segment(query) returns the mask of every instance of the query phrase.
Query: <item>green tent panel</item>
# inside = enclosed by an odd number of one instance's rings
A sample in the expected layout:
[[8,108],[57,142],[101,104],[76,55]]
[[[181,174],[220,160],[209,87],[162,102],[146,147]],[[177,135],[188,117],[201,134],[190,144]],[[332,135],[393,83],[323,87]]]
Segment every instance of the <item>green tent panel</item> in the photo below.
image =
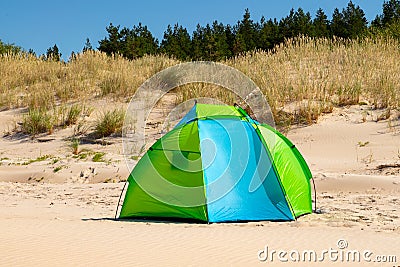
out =
[[258,127],[267,145],[272,157],[274,164],[293,210],[296,217],[312,212],[310,180],[312,176],[310,171],[302,156],[295,146],[284,136],[269,125],[260,125]]
[[312,212],[310,183],[311,173],[304,159],[298,150],[287,138],[270,126],[258,123],[250,118],[243,109],[237,106],[229,106],[196,104],[173,130],[154,143],[134,168],[128,179],[129,184],[120,213],[119,218],[177,218],[197,220],[207,222],[242,221],[267,220],[278,221],[293,220],[302,215]]
[[[135,167],[128,179],[129,184],[119,218],[139,217],[170,218],[180,218],[193,219],[207,221],[203,176],[198,143],[197,122],[194,122],[186,127],[174,129],[165,136],[157,141],[141,159]],[[175,147],[177,139],[185,150],[181,151]],[[166,149],[161,146],[164,144]]]

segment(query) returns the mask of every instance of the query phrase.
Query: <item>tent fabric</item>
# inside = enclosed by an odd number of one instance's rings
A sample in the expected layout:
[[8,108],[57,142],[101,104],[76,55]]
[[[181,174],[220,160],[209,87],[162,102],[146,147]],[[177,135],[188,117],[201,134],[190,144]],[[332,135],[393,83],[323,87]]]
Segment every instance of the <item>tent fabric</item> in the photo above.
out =
[[296,217],[306,213],[311,213],[312,209],[311,196],[310,180],[312,177],[311,173],[304,159],[296,148],[288,139],[271,127],[267,125],[261,125],[259,128],[262,135],[267,144],[268,148],[272,155],[273,162],[276,167],[279,176],[285,189],[293,209]]
[[[179,128],[172,131],[156,142],[137,164],[128,179],[129,184],[119,218],[142,217],[190,218],[207,221],[202,167],[198,147],[195,142],[190,142],[191,138],[196,138],[197,134],[192,134],[197,132],[197,123],[195,122],[185,126],[183,130]],[[179,136],[179,143],[186,151],[179,151],[176,146],[172,146],[178,138],[176,133],[181,133]],[[165,144],[166,150],[162,149],[162,144]]]
[[121,210],[119,218],[173,218],[192,219],[207,222],[250,221],[268,220],[275,221],[295,220],[299,216],[312,212],[310,183],[311,173],[306,163],[300,153],[289,140],[273,128],[253,120],[240,107],[200,104],[196,104],[174,129],[155,142],[134,168],[128,180],[129,184]]
[[[208,162],[213,158],[213,162],[204,169],[204,178],[206,186],[206,193],[208,201],[208,217],[210,222],[230,221],[239,220],[261,220],[266,218],[270,220],[290,220],[294,219],[284,195],[271,166],[271,162],[267,155],[251,125],[247,122],[229,119],[209,120],[199,121],[199,131],[201,140],[212,139],[215,143],[207,142],[202,142],[201,147],[203,162]],[[250,183],[254,179],[261,181],[259,186],[254,192],[249,192]],[[215,149],[208,147],[212,144],[215,145]],[[266,164],[257,164],[261,161]]]
[[231,117],[239,117],[239,118],[243,116],[234,106],[220,105],[197,104],[184,116],[184,118],[177,124],[176,128],[182,125],[195,119],[211,119]]

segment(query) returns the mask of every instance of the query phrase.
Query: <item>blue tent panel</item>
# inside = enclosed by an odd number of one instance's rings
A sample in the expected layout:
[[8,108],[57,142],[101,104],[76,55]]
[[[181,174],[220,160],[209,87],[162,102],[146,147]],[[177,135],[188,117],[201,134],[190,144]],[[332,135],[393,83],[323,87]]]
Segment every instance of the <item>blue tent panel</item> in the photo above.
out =
[[174,128],[178,128],[181,125],[186,123],[191,120],[195,119],[197,116],[196,110],[196,106],[195,104],[192,108],[181,120]]
[[[272,166],[271,160],[252,125],[248,122],[237,119],[219,119],[217,120],[202,120],[198,122],[202,161],[204,172],[204,182],[206,186],[206,196],[208,217],[210,222],[251,220],[295,220],[280,184]],[[253,189],[251,184],[260,184],[257,188]]]

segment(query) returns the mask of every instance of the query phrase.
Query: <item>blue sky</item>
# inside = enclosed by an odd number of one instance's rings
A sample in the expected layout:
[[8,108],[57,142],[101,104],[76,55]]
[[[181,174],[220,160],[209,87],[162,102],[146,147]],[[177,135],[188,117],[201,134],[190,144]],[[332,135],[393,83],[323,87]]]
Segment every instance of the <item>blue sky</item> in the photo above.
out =
[[[98,47],[98,41],[104,38],[107,34],[105,29],[111,21],[114,25],[125,26],[131,28],[141,22],[149,27],[150,30],[160,41],[168,24],[178,23],[185,26],[191,34],[198,23],[202,25],[217,20],[225,24],[234,24],[242,18],[245,8],[249,8],[253,19],[258,21],[263,14],[267,18],[281,18],[288,15],[290,8],[296,9],[300,7],[314,15],[320,6],[330,18],[335,7],[341,9],[347,6],[348,0],[281,0],[277,1],[255,0],[213,0],[191,1],[178,0],[166,1],[151,1],[147,0],[135,1],[72,0],[68,1],[54,0],[20,0],[18,1],[3,1],[0,8],[0,38],[3,42],[16,44],[26,49],[32,48],[37,54],[45,53],[47,49],[55,44],[60,48],[63,58],[67,59],[72,51],[81,51],[87,37],[94,47]],[[382,12],[383,0],[352,0],[363,9],[369,22]]]

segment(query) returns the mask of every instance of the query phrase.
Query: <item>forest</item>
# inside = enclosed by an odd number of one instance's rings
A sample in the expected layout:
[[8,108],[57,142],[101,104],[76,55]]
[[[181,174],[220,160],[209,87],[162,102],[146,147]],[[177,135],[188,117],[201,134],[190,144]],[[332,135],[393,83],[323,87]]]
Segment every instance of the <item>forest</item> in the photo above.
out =
[[[313,38],[324,38],[357,39],[382,35],[400,39],[400,0],[391,0],[383,2],[382,11],[369,23],[362,8],[351,1],[340,11],[337,7],[329,19],[327,14],[319,8],[314,16],[300,8],[290,10],[288,15],[280,19],[261,17],[260,21],[254,21],[248,9],[244,11],[243,17],[234,25],[224,24],[216,20],[205,25],[198,24],[195,30],[191,34],[183,25],[177,24],[167,26],[161,42],[154,36],[147,26],[140,23],[131,28],[123,27],[110,23],[106,28],[107,35],[102,40],[98,41],[98,47],[94,48],[88,37],[82,51],[72,52],[68,59],[74,58],[78,53],[90,50],[98,50],[109,55],[120,55],[128,59],[134,59],[149,55],[157,55],[162,54],[183,61],[199,60],[214,61],[222,61],[242,54],[249,51],[267,51],[272,50],[278,45],[283,43],[288,39],[301,36]],[[17,45],[4,43],[0,41],[0,54],[11,53],[28,53],[36,56],[35,51],[31,50],[26,51]],[[39,59],[59,61],[63,58],[56,43],[55,44],[48,48],[46,54],[38,55]]]

